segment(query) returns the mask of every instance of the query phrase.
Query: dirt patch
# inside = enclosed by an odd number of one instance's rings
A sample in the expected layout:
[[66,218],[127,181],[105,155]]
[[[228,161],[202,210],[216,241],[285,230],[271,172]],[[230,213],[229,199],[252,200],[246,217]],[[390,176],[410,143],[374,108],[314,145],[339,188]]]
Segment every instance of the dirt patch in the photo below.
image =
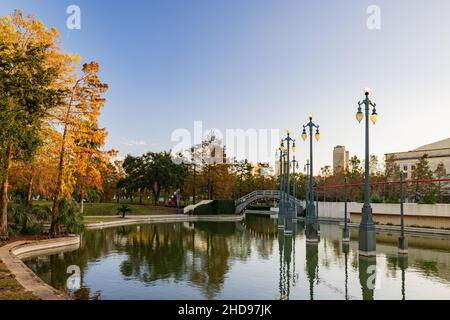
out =
[[11,274],[4,264],[0,260],[0,300],[39,300],[32,293],[27,291],[18,283],[13,274]]

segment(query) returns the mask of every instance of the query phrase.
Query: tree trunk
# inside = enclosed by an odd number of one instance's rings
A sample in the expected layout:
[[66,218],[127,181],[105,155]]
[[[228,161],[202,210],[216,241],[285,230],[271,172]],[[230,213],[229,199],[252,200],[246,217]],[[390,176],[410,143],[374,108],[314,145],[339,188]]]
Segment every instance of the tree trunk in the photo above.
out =
[[80,213],[83,214],[84,210],[84,190],[82,186],[80,188]]
[[154,204],[157,205],[158,205],[159,201],[160,194],[161,188],[159,187],[158,186],[155,194]]
[[11,162],[11,158],[12,150],[9,144],[6,150],[6,155],[5,162],[3,168],[3,176],[1,181],[0,192],[0,213],[1,217],[0,226],[0,240],[4,240],[8,239],[8,231],[7,216],[8,194],[8,190],[9,182],[8,178]]
[[34,176],[33,174],[30,178],[30,181],[29,179],[27,187],[26,202],[26,206],[30,207],[32,205],[33,189]]
[[60,228],[57,221],[59,216],[59,210],[60,200],[62,188],[62,184],[64,165],[65,141],[67,133],[67,128],[64,131],[60,153],[56,186],[53,202],[52,211],[52,219],[50,229],[49,231],[50,235],[55,236],[60,233]]
[[64,166],[64,158],[66,150],[65,144],[68,132],[68,125],[66,124],[65,126],[61,144],[59,159],[57,180],[56,183],[56,187],[53,201],[52,212],[52,219],[50,229],[49,231],[50,235],[55,236],[60,233],[60,226],[58,225],[59,209],[61,198],[62,189],[62,185]]
[[139,204],[142,205],[142,191],[143,190],[139,189]]
[[72,94],[70,99],[65,117],[64,124],[64,129],[61,144],[59,159],[57,179],[55,192],[53,200],[52,213],[52,219],[50,229],[49,231],[50,235],[55,236],[60,233],[60,227],[58,223],[59,212],[60,200],[61,202],[62,185],[64,166],[64,161],[66,149],[66,141],[69,129],[69,118],[71,113],[74,96],[74,91],[80,82],[78,81],[72,89]]

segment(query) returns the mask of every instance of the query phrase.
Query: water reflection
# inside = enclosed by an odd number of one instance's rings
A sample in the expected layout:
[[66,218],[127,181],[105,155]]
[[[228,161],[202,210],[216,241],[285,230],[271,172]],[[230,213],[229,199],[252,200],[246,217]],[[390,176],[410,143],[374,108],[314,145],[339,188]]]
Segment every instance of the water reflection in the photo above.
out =
[[[445,246],[445,241],[437,238],[410,238],[409,258],[397,256],[396,236],[376,235],[380,240],[377,257],[369,258],[358,257],[358,242],[341,243],[341,230],[336,225],[321,225],[321,242],[306,242],[304,223],[300,222],[292,224],[292,234],[288,235],[278,229],[276,220],[249,216],[241,223],[228,222],[220,223],[201,222],[131,226],[84,232],[81,248],[75,251],[32,259],[26,262],[42,279],[53,286],[68,292],[77,299],[259,299],[387,299],[448,298],[450,294],[450,251]],[[66,285],[69,275],[66,268],[72,265],[79,266],[81,288],[68,290]]]
[[350,246],[348,242],[343,242],[342,245],[342,250],[344,254],[345,267],[344,270],[344,277],[345,277],[344,281],[345,287],[344,285],[345,295],[345,300],[349,300],[348,293],[348,255],[350,251]]
[[362,296],[364,300],[374,300],[374,291],[377,285],[377,278],[376,257],[369,257],[359,256],[359,275],[360,283],[362,290]]

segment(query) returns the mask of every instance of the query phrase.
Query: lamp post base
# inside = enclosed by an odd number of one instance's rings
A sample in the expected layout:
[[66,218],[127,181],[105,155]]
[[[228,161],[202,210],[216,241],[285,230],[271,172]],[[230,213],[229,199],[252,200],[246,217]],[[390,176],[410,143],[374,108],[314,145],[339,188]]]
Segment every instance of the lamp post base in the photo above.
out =
[[376,256],[376,234],[375,225],[372,219],[372,208],[369,206],[364,206],[362,209],[362,213],[361,222],[359,228],[359,255],[370,257],[371,256]]
[[350,233],[348,228],[344,228],[342,231],[342,241],[345,242],[349,242],[350,240]]
[[398,240],[398,253],[403,255],[408,254],[408,242],[407,238],[403,237],[399,237]]
[[374,227],[373,230],[371,229],[362,228],[360,226],[359,235],[359,254],[367,257],[376,256],[376,233]]

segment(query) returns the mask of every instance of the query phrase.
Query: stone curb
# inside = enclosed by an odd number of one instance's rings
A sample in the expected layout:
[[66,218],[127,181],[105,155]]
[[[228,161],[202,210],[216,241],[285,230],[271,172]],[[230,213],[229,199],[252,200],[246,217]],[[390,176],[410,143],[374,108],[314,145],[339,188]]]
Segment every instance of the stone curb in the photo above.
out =
[[[450,230],[442,229],[421,228],[415,227],[405,227],[404,229],[405,233],[415,235],[442,236],[446,237],[450,237]],[[388,232],[400,233],[400,226],[377,225],[375,227],[377,231]],[[360,224],[354,223],[348,223],[349,228],[358,228]],[[342,222],[338,224],[343,227],[344,223]]]
[[201,216],[183,215],[178,216],[147,216],[140,218],[126,218],[121,221],[109,221],[103,222],[87,223],[86,226],[87,229],[98,229],[129,225],[137,224],[158,223],[181,222],[193,222],[197,221],[220,222],[231,222],[242,221],[245,217],[245,215],[214,216]]
[[[442,229],[437,229],[414,227],[404,227],[405,233],[414,235],[427,236],[439,236],[450,237],[450,230]],[[396,233],[400,233],[400,226],[379,225],[375,225],[376,231],[388,233],[392,232]],[[343,219],[329,218],[319,218],[318,221],[324,223],[334,224],[338,224],[342,229],[344,225]],[[348,227],[353,229],[359,227],[359,224],[355,223],[347,223]],[[304,220],[303,217],[298,220]]]
[[47,284],[42,280],[31,270],[23,263],[20,257],[29,257],[38,255],[47,250],[60,249],[72,246],[79,246],[80,242],[80,236],[76,235],[55,239],[32,241],[17,241],[6,245],[0,248],[0,258],[19,283],[25,290],[29,291],[38,298],[44,300],[70,300],[69,296]]

